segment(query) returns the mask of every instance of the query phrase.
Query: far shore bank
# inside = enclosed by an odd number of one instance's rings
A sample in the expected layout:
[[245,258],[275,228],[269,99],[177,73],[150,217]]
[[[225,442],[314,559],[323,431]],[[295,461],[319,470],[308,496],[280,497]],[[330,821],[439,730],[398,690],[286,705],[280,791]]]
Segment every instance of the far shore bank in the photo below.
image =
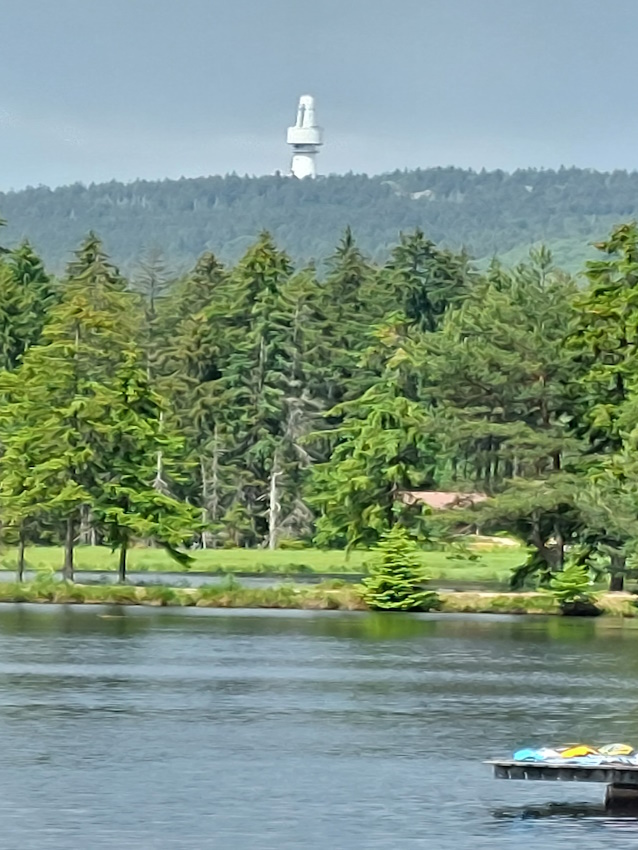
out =
[[[162,548],[132,547],[128,555],[128,573],[170,573],[249,576],[321,576],[330,577],[350,575],[356,580],[363,574],[374,555],[368,550],[321,549],[314,547],[271,550],[242,548],[194,550],[190,551],[191,562],[185,567],[174,561]],[[474,561],[461,553],[442,550],[423,550],[420,556],[425,572],[431,580],[454,586],[455,581],[506,585],[513,569],[526,559],[526,550],[521,545],[496,545],[491,538],[471,538],[466,552],[478,557]],[[118,572],[118,553],[105,546],[78,545],[75,549],[75,568],[77,572]],[[36,573],[60,570],[64,561],[64,551],[62,546],[27,546],[25,553],[25,569]],[[8,546],[1,551],[0,570],[16,572],[17,548]]]
[[[0,603],[41,603],[84,605],[118,605],[183,608],[188,607],[208,608],[366,611],[370,610],[363,600],[360,585],[329,582],[313,585],[297,585],[289,583],[274,587],[252,588],[229,582],[193,588],[161,585],[82,585],[49,579],[22,583],[6,583],[0,586]],[[438,613],[546,615],[563,616],[556,600],[551,594],[540,592],[494,592],[461,591],[439,593]],[[603,616],[634,618],[638,616],[638,597],[629,593],[602,593],[597,596],[597,604]]]

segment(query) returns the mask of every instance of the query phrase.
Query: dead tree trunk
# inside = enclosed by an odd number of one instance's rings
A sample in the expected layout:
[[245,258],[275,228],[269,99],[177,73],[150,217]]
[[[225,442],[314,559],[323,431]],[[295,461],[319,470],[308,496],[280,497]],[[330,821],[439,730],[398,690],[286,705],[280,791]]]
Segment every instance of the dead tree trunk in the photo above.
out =
[[[218,426],[215,424],[214,433],[212,468],[212,490],[210,498],[209,513],[210,518],[215,524],[219,520],[220,504],[220,472],[219,468],[220,460],[220,456]],[[217,532],[212,537],[212,544],[213,548],[217,548]]]
[[63,574],[64,580],[74,582],[74,556],[75,534],[75,517],[68,517],[66,525],[66,529]]
[[25,557],[26,539],[25,534],[23,529],[20,528],[18,553],[17,570],[17,582],[22,583],[24,579]]
[[83,505],[80,510],[80,521],[78,533],[78,542],[83,545],[88,545],[90,541],[90,509],[88,505]]
[[279,519],[281,507],[279,501],[278,480],[282,473],[278,468],[279,460],[276,452],[273,463],[273,468],[270,479],[268,519],[269,526],[268,541],[268,548],[274,551],[277,547],[277,540],[279,525]]
[[208,521],[208,512],[207,508],[208,498],[208,485],[207,476],[204,458],[200,457],[200,468],[202,484],[201,496],[202,500],[201,522],[203,527],[201,535],[201,539],[202,549],[208,549],[208,532],[206,528]]

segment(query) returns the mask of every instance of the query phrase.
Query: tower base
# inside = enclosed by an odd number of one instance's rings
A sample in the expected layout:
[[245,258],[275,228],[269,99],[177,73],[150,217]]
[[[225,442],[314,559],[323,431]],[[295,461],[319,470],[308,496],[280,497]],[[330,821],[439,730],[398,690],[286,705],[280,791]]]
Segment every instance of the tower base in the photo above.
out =
[[316,153],[295,153],[292,158],[291,169],[292,176],[302,179],[309,177],[314,179],[317,175],[316,162]]

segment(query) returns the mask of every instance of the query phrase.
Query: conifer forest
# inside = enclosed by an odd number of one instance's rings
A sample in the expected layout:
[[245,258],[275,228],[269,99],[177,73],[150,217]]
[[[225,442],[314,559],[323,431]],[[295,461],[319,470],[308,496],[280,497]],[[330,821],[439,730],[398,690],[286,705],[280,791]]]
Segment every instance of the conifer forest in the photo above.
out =
[[322,176],[312,181],[293,181],[282,175],[254,177],[231,175],[155,181],[143,180],[85,185],[78,183],[53,189],[42,186],[0,193],[0,209],[7,220],[6,243],[15,244],[28,237],[50,269],[62,273],[70,250],[92,228],[98,231],[116,265],[132,275],[143,246],[160,245],[170,266],[186,270],[204,251],[212,251],[223,261],[236,263],[264,228],[296,262],[321,261],[331,254],[346,223],[350,224],[364,253],[376,261],[385,263],[400,231],[423,230],[436,244],[456,250],[463,248],[485,265],[496,254],[515,264],[524,258],[533,243],[547,244],[560,266],[576,273],[592,254],[589,245],[617,223],[638,217],[638,174],[620,170],[608,173],[579,168],[476,171],[451,167],[393,171],[381,175],[349,174]]
[[[185,275],[172,276],[160,251],[149,251],[126,278],[111,261],[98,236],[91,232],[74,251],[63,275],[52,275],[27,240],[0,256],[0,510],[3,539],[23,552],[26,545],[53,544],[64,546],[64,576],[72,579],[76,544],[89,543],[118,550],[122,575],[130,547],[141,542],[163,547],[179,560],[192,548],[368,548],[398,525],[427,546],[442,545],[463,531],[513,535],[528,547],[529,556],[514,578],[522,586],[547,581],[567,564],[583,564],[610,576],[612,589],[620,587],[638,551],[638,228],[628,223],[613,228],[577,277],[557,268],[547,248],[533,249],[525,261],[511,267],[495,261],[481,271],[466,253],[438,246],[419,229],[401,234],[383,262],[372,262],[348,228],[322,264],[296,264],[266,231],[230,266],[205,251]],[[471,508],[433,513],[409,493],[426,490],[472,492],[488,496]]]

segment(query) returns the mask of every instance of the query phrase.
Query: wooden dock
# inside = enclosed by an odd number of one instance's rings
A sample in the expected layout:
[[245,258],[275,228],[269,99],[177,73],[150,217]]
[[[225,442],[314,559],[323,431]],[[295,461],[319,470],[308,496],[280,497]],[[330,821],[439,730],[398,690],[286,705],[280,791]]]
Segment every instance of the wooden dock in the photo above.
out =
[[638,766],[611,763],[599,765],[562,764],[553,762],[534,762],[507,760],[494,760],[485,762],[493,767],[495,778],[512,780],[592,782],[607,785],[605,804],[609,809],[620,809],[638,812]]

